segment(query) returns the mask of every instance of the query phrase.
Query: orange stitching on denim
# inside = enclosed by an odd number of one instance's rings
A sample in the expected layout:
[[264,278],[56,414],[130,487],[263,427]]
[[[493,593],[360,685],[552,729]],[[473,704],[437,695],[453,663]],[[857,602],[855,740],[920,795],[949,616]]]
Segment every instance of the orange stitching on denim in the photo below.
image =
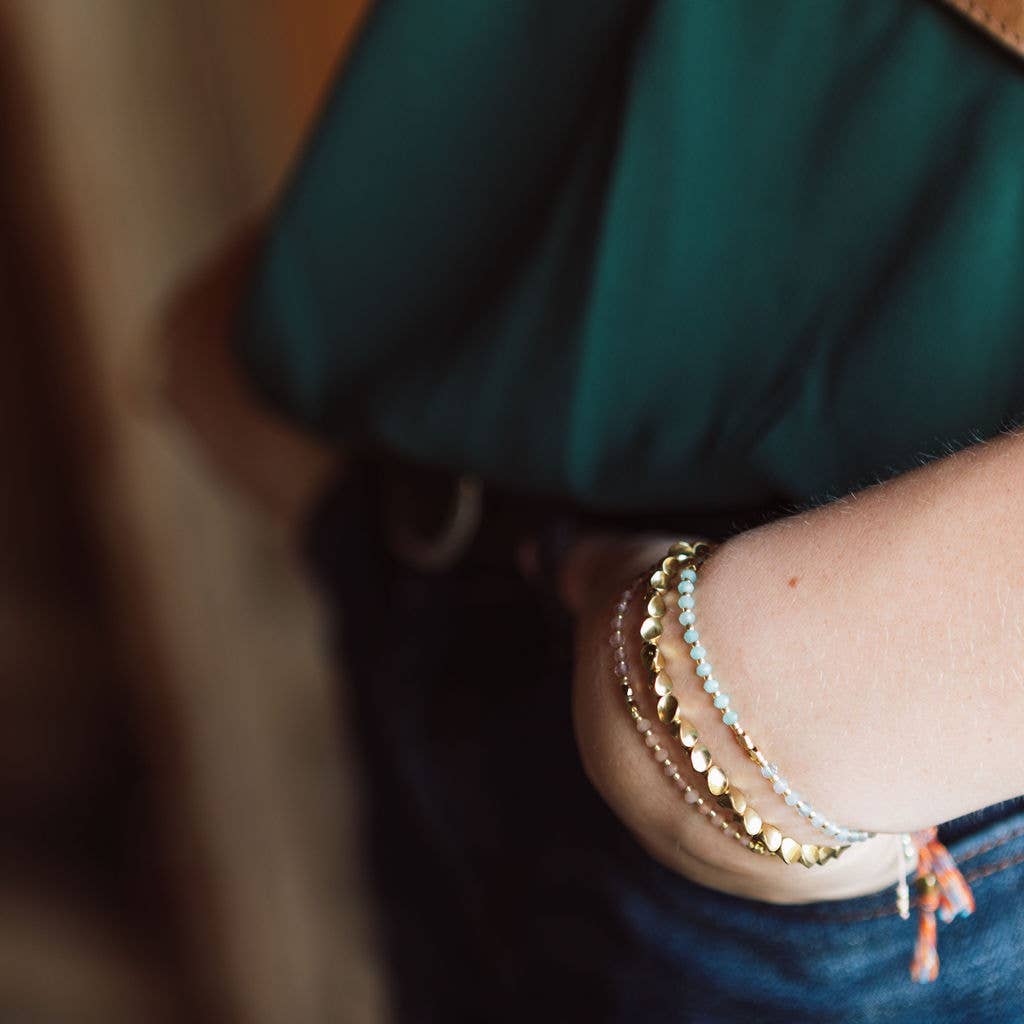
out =
[[995,839],[989,841],[976,848],[972,849],[956,858],[960,862],[970,860],[1007,842],[1024,835],[1024,826],[1021,826],[1008,833]]
[[985,866],[972,873],[965,873],[964,877],[969,881],[975,880],[987,877],[1000,871],[1024,862],[1024,852],[994,864]]

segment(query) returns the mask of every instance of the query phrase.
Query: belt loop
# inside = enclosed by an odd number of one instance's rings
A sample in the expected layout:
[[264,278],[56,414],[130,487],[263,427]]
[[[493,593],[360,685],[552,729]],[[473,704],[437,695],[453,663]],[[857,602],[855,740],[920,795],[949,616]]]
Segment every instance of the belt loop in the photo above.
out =
[[439,573],[453,568],[468,551],[480,529],[483,511],[483,482],[474,475],[461,475],[454,479],[453,495],[445,521],[434,536],[420,536],[409,526],[408,519],[401,519],[385,501],[382,509],[385,535],[394,556],[416,570],[427,573]]

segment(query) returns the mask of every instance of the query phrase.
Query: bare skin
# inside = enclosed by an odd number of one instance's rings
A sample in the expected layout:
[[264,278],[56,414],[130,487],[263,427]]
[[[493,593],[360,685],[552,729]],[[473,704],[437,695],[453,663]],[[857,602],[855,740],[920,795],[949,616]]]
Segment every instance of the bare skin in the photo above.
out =
[[[1017,748],[1024,731],[1024,493],[1024,436],[1014,433],[980,444],[837,502],[734,537],[708,561],[698,585],[699,627],[715,673],[759,745],[810,802],[845,825],[881,832],[913,831],[1024,792],[1024,765]],[[610,674],[606,637],[612,602],[623,581],[668,545],[666,538],[629,554],[618,543],[576,552],[567,582],[570,593],[595,595],[581,608],[574,706],[581,756],[594,784],[647,848],[664,863],[707,885],[772,901],[797,902],[877,891],[895,878],[896,846],[891,836],[870,841],[821,869],[797,871],[728,843],[680,801],[636,736]],[[782,804],[730,739],[689,669],[675,674],[693,685],[686,709],[731,777],[798,840],[817,841],[823,836]],[[687,660],[678,625],[663,643],[672,665]]]
[[[719,678],[758,744],[814,805],[845,825],[889,833],[920,829],[1024,791],[1024,761],[1017,752],[1024,725],[1024,435],[1014,434],[980,444],[831,504],[739,535],[721,546],[702,574],[698,591],[700,633]],[[596,788],[647,849],[670,868],[711,887],[773,902],[801,902],[874,892],[894,883],[897,842],[889,835],[850,850],[839,860],[811,871],[752,855],[716,832],[684,804],[639,741],[611,675],[607,640],[612,606],[626,583],[677,538],[593,538],[578,545],[565,567],[564,598],[576,615],[577,668],[573,692],[579,755]],[[168,394],[216,464],[293,529],[341,455],[323,448],[263,410],[228,354],[227,331],[253,241],[248,231],[181,292],[163,340],[169,359]],[[759,807],[798,839],[815,842],[823,837],[780,802],[730,740],[707,699],[695,686],[686,708],[723,766]],[[670,659],[685,659],[680,630],[669,615],[671,637],[663,643]]]

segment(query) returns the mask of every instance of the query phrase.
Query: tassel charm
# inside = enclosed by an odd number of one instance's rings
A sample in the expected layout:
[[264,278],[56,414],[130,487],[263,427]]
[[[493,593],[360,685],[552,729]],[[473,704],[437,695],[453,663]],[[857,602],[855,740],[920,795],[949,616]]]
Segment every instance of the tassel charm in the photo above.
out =
[[938,884],[935,875],[929,874],[920,879],[920,901],[918,933],[910,969],[911,979],[919,983],[930,983],[938,977],[939,961],[937,950],[937,930],[935,913],[939,905]]
[[917,939],[910,967],[911,978],[917,983],[930,983],[937,978],[939,970],[936,915],[946,924],[958,917],[969,916],[975,909],[973,895],[955,862],[944,845],[937,840],[935,827],[913,835],[913,845],[917,848],[918,862],[915,883],[919,893],[919,922]]

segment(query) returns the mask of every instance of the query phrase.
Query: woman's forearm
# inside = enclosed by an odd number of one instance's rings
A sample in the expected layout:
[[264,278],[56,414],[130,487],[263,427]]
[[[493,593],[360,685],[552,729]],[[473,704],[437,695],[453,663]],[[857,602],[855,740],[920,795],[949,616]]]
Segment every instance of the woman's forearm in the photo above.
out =
[[[845,826],[884,832],[913,831],[1024,792],[1024,760],[1018,753],[1024,721],[1024,435],[1004,435],[850,496],[738,535],[721,545],[701,571],[695,599],[700,636],[719,683],[760,748],[810,804]],[[743,895],[788,902],[853,895],[890,884],[897,861],[897,840],[873,840],[820,871],[792,871],[773,858],[753,857],[690,814],[635,734],[610,671],[606,636],[610,591],[579,611],[578,660],[574,698],[577,737],[584,767],[608,803],[657,858],[700,882]],[[722,765],[763,814],[805,843],[823,836],[781,802],[731,738],[698,681],[672,607],[661,642],[681,703]],[[620,546],[617,571],[614,545],[579,568],[573,591],[598,595],[605,580],[638,570],[665,549],[668,539]],[[656,720],[651,695],[639,684],[638,697],[651,720]],[[644,612],[634,606],[627,629],[635,636]],[[634,670],[641,679],[635,641]]]
[[702,573],[699,598],[702,636],[718,677],[751,728],[806,796],[838,820],[874,830],[897,831],[923,827],[1024,792],[1024,762],[1018,748],[1024,733],[1024,435],[1004,435],[831,504],[740,535],[724,545]]

